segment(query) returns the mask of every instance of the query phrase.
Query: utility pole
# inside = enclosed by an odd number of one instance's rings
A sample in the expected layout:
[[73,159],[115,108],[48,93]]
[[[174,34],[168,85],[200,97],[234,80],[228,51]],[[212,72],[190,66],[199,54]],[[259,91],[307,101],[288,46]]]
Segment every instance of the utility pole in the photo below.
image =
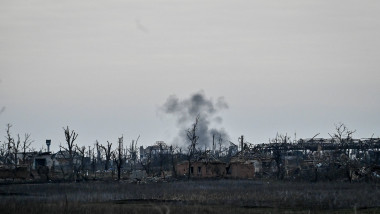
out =
[[241,147],[241,151],[245,150],[244,149],[244,136],[243,135],[239,138],[238,139],[240,142]]
[[213,142],[212,147],[212,152],[214,155],[215,151],[215,134],[213,134],[212,137],[213,140],[211,141]]

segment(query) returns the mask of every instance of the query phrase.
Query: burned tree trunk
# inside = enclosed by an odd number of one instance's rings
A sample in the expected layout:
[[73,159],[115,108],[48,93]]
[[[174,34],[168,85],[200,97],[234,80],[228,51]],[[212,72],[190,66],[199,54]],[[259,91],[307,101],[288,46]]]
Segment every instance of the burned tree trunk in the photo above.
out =
[[6,149],[5,153],[4,162],[8,166],[12,164],[12,146],[14,142],[14,140],[11,136],[10,129],[12,126],[11,124],[7,124],[6,134],[7,132],[6,141],[7,139],[5,149]]
[[109,143],[109,141],[107,141],[107,147],[106,147],[102,145],[99,146],[104,150],[106,160],[105,161],[105,170],[108,170],[109,168],[109,166],[111,158],[112,152],[111,147],[112,149],[112,143]]
[[113,153],[112,151],[112,155],[115,165],[116,163],[117,171],[117,179],[120,180],[121,178],[121,169],[124,161],[123,156],[123,148],[122,144],[123,140],[123,137],[119,138],[119,145],[117,149]]
[[175,148],[173,148],[172,144],[170,147],[170,155],[171,161],[172,171],[172,175],[173,177],[177,177],[176,171],[175,168],[176,161],[175,160],[175,153],[174,155]]
[[26,153],[30,146],[33,141],[30,140],[29,137],[30,139],[30,134],[25,134],[25,136],[22,146],[22,155],[23,153],[22,160],[25,165],[26,159]]
[[197,128],[200,116],[198,115],[195,120],[194,125],[193,123],[192,128],[187,130],[187,137],[190,143],[190,144],[188,147],[188,153],[187,157],[188,161],[188,179],[190,179],[192,166],[191,167],[192,159],[194,158],[196,151],[196,146],[198,143],[199,135],[198,137],[196,133],[198,126]]

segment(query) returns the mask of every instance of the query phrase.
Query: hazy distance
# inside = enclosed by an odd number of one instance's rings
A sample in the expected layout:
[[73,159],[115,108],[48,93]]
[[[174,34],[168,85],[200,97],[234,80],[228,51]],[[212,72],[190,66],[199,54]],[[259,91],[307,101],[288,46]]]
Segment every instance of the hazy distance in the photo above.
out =
[[115,143],[122,134],[127,142],[141,134],[139,145],[149,145],[160,139],[170,144],[186,126],[179,126],[175,116],[162,113],[160,109],[173,94],[182,101],[199,92],[215,103],[219,97],[223,97],[229,108],[217,113],[223,120],[216,128],[225,130],[234,142],[242,133],[250,143],[265,143],[279,132],[293,136],[296,131],[298,137],[310,137],[319,132],[323,138],[333,131],[334,123],[342,122],[352,129],[357,129],[354,137],[380,136],[380,71],[380,2],[367,0],[359,1],[342,0],[298,1],[198,0],[92,1],[1,0],[0,5],[0,81],[0,136],[4,136],[7,122],[13,124],[12,134],[30,133],[35,142],[34,147],[38,150],[47,139],[52,139],[52,149],[57,151],[59,142],[64,143],[63,127],[67,125],[79,133],[78,145],[92,145],[97,138],[102,144],[108,140]]

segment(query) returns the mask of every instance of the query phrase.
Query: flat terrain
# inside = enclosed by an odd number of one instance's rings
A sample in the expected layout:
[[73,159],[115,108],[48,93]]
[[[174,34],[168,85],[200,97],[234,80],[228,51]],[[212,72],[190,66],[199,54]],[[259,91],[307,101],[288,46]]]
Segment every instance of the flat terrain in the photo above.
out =
[[24,184],[14,184],[0,185],[0,213],[82,213],[179,213],[183,214],[188,213],[380,213],[380,186],[372,183],[311,183],[277,182],[246,180],[195,180],[191,181],[182,181],[140,184],[121,182],[100,182],[66,183]]

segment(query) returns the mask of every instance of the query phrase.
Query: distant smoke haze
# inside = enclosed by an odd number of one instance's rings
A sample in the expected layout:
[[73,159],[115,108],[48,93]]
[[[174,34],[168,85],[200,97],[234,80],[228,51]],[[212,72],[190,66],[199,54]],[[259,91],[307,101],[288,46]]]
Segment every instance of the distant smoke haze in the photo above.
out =
[[0,114],[4,112],[6,108],[4,107],[3,106],[0,110]]
[[161,108],[161,111],[165,114],[174,116],[177,120],[177,124],[180,130],[178,136],[179,144],[186,144],[188,141],[186,134],[186,130],[188,130],[195,121],[196,117],[200,116],[196,135],[199,136],[198,146],[202,148],[206,147],[211,148],[212,144],[212,136],[215,135],[215,144],[221,136],[224,142],[229,138],[229,137],[226,131],[222,128],[215,127],[222,124],[223,119],[217,114],[221,111],[229,107],[227,103],[224,99],[224,97],[218,97],[215,102],[212,98],[207,98],[203,92],[199,92],[190,96],[189,98],[181,100],[175,95],[169,96]]

